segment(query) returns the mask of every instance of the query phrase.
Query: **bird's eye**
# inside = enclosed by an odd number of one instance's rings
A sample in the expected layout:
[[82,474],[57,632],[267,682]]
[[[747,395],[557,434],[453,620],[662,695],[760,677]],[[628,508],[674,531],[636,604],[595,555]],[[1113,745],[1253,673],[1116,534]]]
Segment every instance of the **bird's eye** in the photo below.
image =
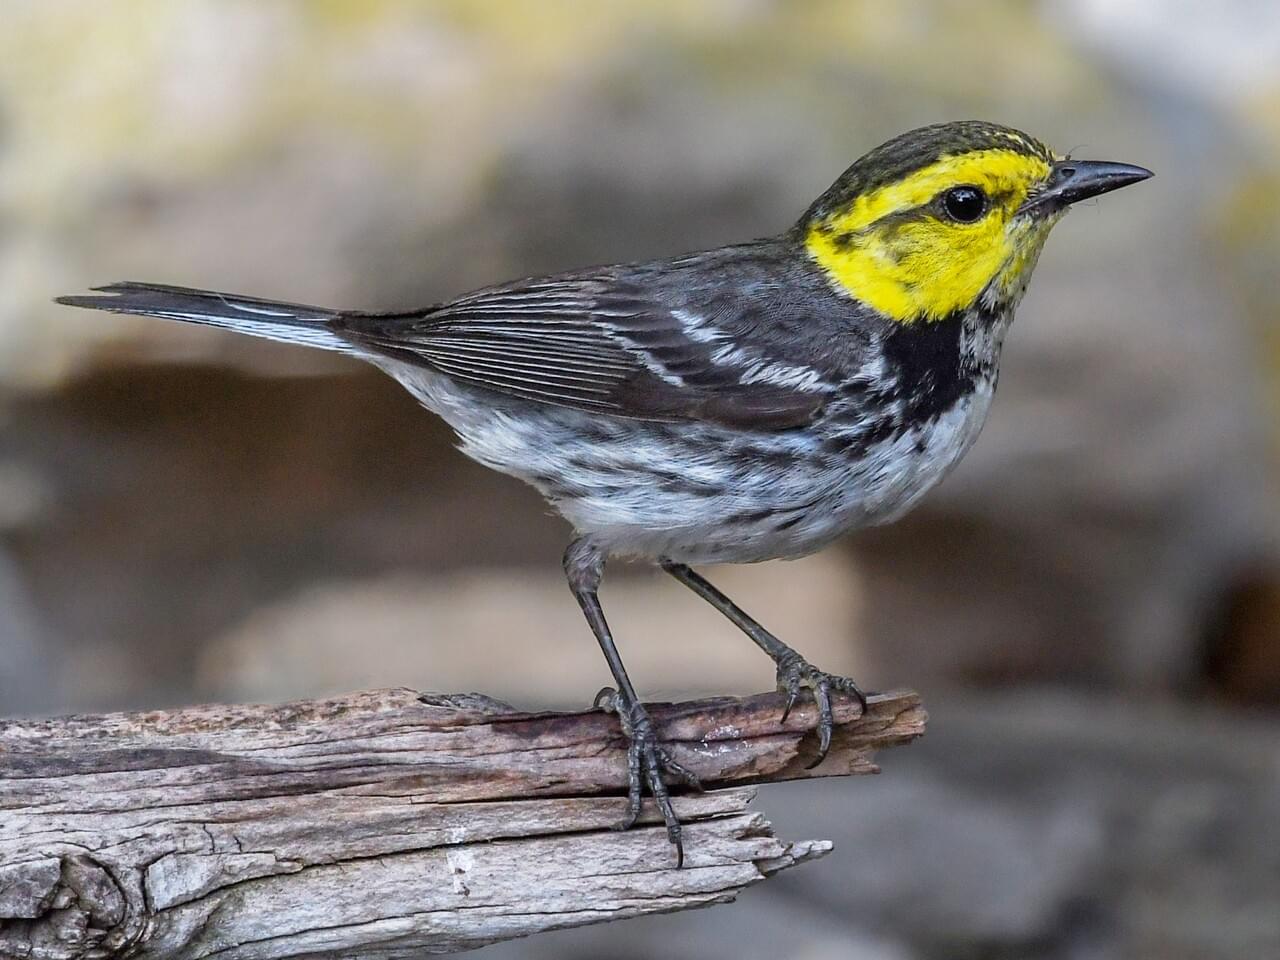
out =
[[972,223],[981,218],[987,209],[987,198],[982,190],[973,186],[958,186],[947,191],[943,197],[943,207],[947,215],[955,221],[963,223]]

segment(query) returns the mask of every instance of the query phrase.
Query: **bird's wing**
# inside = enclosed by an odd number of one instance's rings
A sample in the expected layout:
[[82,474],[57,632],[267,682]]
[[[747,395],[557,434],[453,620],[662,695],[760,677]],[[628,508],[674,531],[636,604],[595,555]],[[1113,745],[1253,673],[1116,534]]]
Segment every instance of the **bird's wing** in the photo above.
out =
[[725,297],[703,311],[687,299],[679,308],[665,304],[643,284],[599,273],[519,282],[470,294],[430,311],[413,315],[350,315],[332,322],[331,329],[361,347],[436,370],[458,381],[535,402],[645,420],[672,421],[702,420],[740,428],[778,430],[810,423],[829,396],[830,389],[817,370],[785,361],[731,333],[738,318],[725,316]]

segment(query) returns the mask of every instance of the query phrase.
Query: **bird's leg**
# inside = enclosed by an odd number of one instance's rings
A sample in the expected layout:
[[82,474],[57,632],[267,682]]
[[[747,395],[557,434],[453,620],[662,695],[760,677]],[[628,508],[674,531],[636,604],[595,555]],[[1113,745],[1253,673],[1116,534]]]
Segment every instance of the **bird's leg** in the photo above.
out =
[[825,758],[830,745],[834,723],[830,695],[832,691],[844,692],[857,699],[864,714],[867,707],[866,696],[852,679],[820,671],[805,660],[802,656],[763,627],[708,581],[685,564],[663,561],[663,569],[721,612],[773,659],[777,667],[777,688],[787,693],[787,699],[782,718],[785,722],[803,687],[809,687],[813,692],[819,711],[819,748],[817,757],[810,766],[815,766]]
[[570,587],[581,606],[588,622],[600,645],[617,685],[617,690],[605,689],[596,697],[596,705],[617,713],[624,733],[628,740],[629,807],[626,816],[616,829],[624,830],[633,825],[640,811],[643,789],[646,784],[664,818],[669,839],[676,849],[677,867],[683,865],[682,827],[674,812],[663,774],[673,775],[696,789],[702,789],[696,777],[673,759],[658,741],[651,719],[642,706],[620,658],[597,595],[604,568],[604,557],[600,550],[585,537],[571,543],[564,556],[564,567]]

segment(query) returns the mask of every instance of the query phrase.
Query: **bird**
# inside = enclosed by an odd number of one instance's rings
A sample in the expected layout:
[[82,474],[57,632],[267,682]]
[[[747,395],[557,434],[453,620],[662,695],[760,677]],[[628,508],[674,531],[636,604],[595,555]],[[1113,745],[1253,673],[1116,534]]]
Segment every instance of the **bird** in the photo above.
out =
[[935,124],[899,134],[853,162],[788,229],[769,237],[660,259],[591,267],[503,283],[418,309],[388,313],[339,310],[162,284],[122,281],[56,300],[65,305],[188,322],[352,355],[381,368],[450,425],[469,458],[533,485],[575,531],[562,559],[566,578],[614,677],[595,704],[616,713],[627,743],[628,803],[619,830],[635,823],[646,787],[661,813],[679,866],[685,861],[681,826],[667,782],[701,785],[661,742],[624,665],[597,595],[608,558],[621,557],[653,562],[729,619],[775,662],[784,720],[802,693],[816,701],[819,763],[833,736],[832,696],[845,695],[867,705],[856,682],[814,667],[693,569],[695,565],[791,559],[813,553],[853,529],[892,521],[911,508],[957,464],[978,437],[993,399],[1003,343],[1049,232],[1074,203],[1150,178],[1151,170],[1125,163],[1075,159],[1010,126],[969,119]]

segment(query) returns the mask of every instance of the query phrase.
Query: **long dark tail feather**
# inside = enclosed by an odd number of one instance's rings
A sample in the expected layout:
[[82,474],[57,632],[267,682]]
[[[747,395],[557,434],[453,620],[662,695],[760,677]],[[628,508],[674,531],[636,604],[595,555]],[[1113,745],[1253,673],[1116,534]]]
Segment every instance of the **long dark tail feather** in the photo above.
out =
[[66,296],[55,298],[60,304],[119,313],[157,317],[217,327],[275,340],[348,353],[359,353],[354,346],[334,333],[329,323],[342,315],[340,311],[304,305],[168,285],[133,282],[119,282],[93,289],[97,295]]

